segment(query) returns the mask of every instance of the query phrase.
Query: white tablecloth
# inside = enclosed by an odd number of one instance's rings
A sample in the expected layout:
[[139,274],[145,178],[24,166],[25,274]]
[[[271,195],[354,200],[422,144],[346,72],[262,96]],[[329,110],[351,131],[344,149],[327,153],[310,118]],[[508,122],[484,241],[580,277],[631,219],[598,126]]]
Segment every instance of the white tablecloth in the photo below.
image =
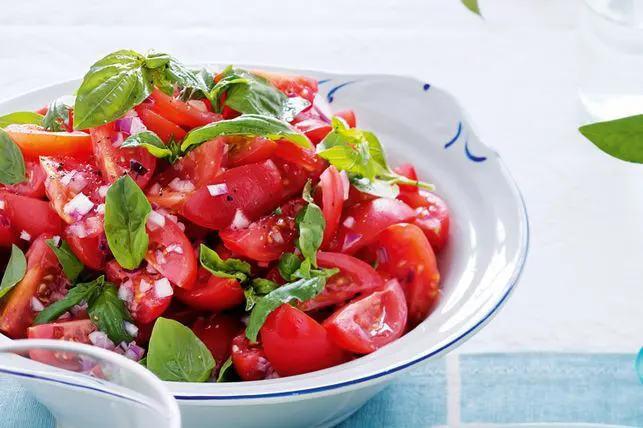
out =
[[483,140],[500,151],[524,194],[531,221],[532,235],[530,257],[519,287],[496,319],[460,350],[465,352],[539,350],[620,352],[635,352],[643,343],[643,191],[643,166],[626,164],[605,156],[577,134],[576,128],[582,119],[576,93],[577,69],[576,19],[580,0],[480,0],[486,19],[480,20],[462,8],[457,0],[326,0],[164,1],[11,0],[2,3],[0,18],[0,99],[8,98],[45,85],[81,76],[92,62],[104,54],[124,47],[142,51],[152,48],[174,54],[186,62],[221,61],[268,64],[358,72],[411,74],[453,91],[470,113]]

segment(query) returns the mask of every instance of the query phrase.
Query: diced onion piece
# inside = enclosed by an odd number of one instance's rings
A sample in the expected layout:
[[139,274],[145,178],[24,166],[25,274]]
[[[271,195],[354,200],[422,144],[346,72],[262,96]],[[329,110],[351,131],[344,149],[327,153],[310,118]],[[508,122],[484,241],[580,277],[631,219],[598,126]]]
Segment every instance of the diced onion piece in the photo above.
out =
[[347,233],[343,244],[344,248],[348,247],[353,243],[362,237],[362,235],[361,234],[351,233]]
[[269,237],[272,238],[273,241],[279,244],[283,244],[284,243],[284,239],[281,233],[277,230],[273,230],[268,233]]
[[149,188],[148,193],[148,194],[157,196],[160,195],[161,191],[161,185],[157,182],[156,182]]
[[227,184],[223,183],[220,184],[208,185],[207,188],[211,196],[216,197],[214,196],[224,195],[228,193],[228,188]]
[[344,220],[343,225],[348,228],[352,228],[354,226],[355,222],[355,221],[354,217],[350,216]]
[[145,349],[139,346],[134,342],[131,342],[127,347],[123,355],[127,358],[128,358],[134,361],[138,361],[142,359],[145,353]]
[[389,257],[387,249],[383,247],[379,247],[376,251],[376,254],[378,263],[385,263],[389,261]]
[[142,279],[139,284],[139,292],[144,293],[148,291],[152,288],[152,284],[149,282],[143,279]]
[[124,321],[124,327],[126,331],[130,336],[135,337],[137,336],[139,331],[138,327],[134,324],[130,322],[126,321]]
[[146,272],[153,274],[158,273],[158,272],[151,264],[147,264],[146,268]]
[[41,301],[36,297],[35,296],[31,298],[31,308],[33,312],[40,312],[44,310],[46,308],[45,307]]
[[22,230],[20,234],[20,239],[24,240],[28,242],[31,241],[31,236],[26,230]]
[[342,170],[340,173],[340,177],[342,182],[343,190],[343,197],[345,201],[349,198],[350,186],[350,182],[346,171]]
[[101,197],[105,198],[109,189],[109,187],[108,185],[104,185],[100,187],[99,186],[98,192]]
[[183,254],[184,252],[183,248],[178,244],[170,244],[172,245],[168,245],[165,250],[167,254],[168,253],[172,253],[173,252],[177,254]]
[[246,228],[250,225],[250,221],[244,214],[240,209],[237,209],[231,224],[231,228],[234,229],[242,229]]
[[179,192],[187,193],[192,192],[196,189],[195,185],[189,180],[182,180],[177,177],[168,183],[168,187],[173,190]]
[[171,284],[167,278],[162,278],[154,282],[154,288],[156,297],[162,298],[174,295]]
[[61,184],[68,186],[73,178],[77,173],[77,171],[76,170],[72,170],[64,175],[60,180]]
[[163,251],[157,249],[155,252],[156,263],[160,265],[162,265],[166,263],[167,262],[164,254]]
[[94,331],[88,335],[89,340],[93,345],[104,349],[111,350],[115,350],[115,345],[104,332],[100,331]]
[[118,296],[119,298],[127,303],[131,303],[133,300],[134,295],[133,294],[133,284],[131,280],[129,280],[121,284],[118,290]]
[[120,132],[119,132],[115,134],[115,138],[113,142],[112,141],[112,146],[116,148],[121,148],[119,147],[123,144],[124,140],[123,134]]
[[73,217],[77,220],[86,215],[94,206],[94,204],[83,192],[79,193],[71,200],[65,205],[63,209],[64,213]]
[[104,214],[105,210],[105,204],[98,204],[96,208],[96,212],[100,214]]
[[148,227],[152,230],[156,230],[157,228],[161,228],[165,226],[165,217],[161,214],[155,211],[151,211],[147,222]]
[[52,240],[53,242],[56,247],[59,246],[61,239],[61,237],[57,235],[52,238]]
[[0,201],[0,210],[3,210],[4,209],[6,205],[5,206],[5,201],[1,200]]

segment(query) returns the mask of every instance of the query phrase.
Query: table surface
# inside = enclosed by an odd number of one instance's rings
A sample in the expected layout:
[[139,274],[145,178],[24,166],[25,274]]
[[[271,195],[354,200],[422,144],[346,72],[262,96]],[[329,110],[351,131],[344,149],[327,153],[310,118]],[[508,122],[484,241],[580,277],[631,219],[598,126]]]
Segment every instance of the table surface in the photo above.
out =
[[480,0],[486,19],[482,20],[464,10],[457,0],[406,0],[402,1],[344,0],[299,0],[230,2],[197,0],[182,3],[181,10],[166,0],[151,2],[116,0],[105,2],[32,0],[6,2],[0,15],[0,98],[9,98],[39,87],[81,76],[92,62],[106,53],[126,47],[142,51],[153,48],[175,54],[185,62],[214,61],[256,63],[357,72],[370,72],[414,75],[452,91],[468,110],[482,139],[497,149],[508,165],[526,198],[532,231],[529,260],[518,288],[498,317],[459,352],[550,351],[636,352],[643,343],[642,301],[643,249],[640,243],[643,202],[639,188],[643,178],[643,168],[610,159],[582,138],[575,129],[583,119],[576,92],[578,70],[576,22],[580,0]]

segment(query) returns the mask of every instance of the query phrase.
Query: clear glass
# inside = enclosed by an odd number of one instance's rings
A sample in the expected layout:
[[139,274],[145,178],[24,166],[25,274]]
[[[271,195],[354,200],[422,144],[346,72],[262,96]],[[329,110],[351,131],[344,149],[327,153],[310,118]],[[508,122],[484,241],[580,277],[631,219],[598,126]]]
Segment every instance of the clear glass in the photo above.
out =
[[177,402],[159,379],[139,364],[115,353],[99,348],[77,343],[52,340],[19,340],[0,343],[0,374],[16,379],[53,413],[59,428],[78,428],[82,427],[103,428],[181,428],[179,408]]
[[581,101],[589,115],[595,120],[608,120],[631,115],[643,113],[643,0],[584,0],[580,23],[581,48],[579,93]]

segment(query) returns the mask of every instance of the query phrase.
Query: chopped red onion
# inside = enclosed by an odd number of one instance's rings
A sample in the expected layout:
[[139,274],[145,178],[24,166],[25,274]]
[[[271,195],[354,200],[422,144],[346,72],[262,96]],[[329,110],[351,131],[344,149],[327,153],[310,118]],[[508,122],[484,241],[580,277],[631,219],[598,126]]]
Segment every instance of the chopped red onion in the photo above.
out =
[[167,246],[165,250],[167,254],[168,253],[172,253],[173,252],[177,254],[182,254],[185,252],[184,251],[180,244],[174,243],[176,244],[171,244]]
[[151,289],[152,288],[152,284],[149,282],[143,279],[140,280],[138,290],[141,293],[145,293]]
[[88,306],[86,302],[82,302],[81,304],[75,305],[70,309],[71,313],[76,317],[86,314],[86,313]]
[[181,231],[185,232],[185,224],[181,222],[177,222],[177,225]]
[[389,261],[389,255],[387,249],[383,247],[379,247],[376,251],[376,255],[378,263],[385,263]]
[[331,119],[333,115],[332,111],[329,104],[324,97],[319,94],[316,94],[313,100],[313,107],[318,113],[321,119],[327,123],[331,123]]
[[273,239],[273,241],[277,243],[278,244],[282,244],[285,242],[283,237],[281,233],[277,230],[273,230],[268,233],[269,237]]
[[66,312],[57,319],[60,321],[62,321],[71,320],[72,318],[71,314],[68,312]]
[[176,177],[168,184],[168,187],[173,190],[178,192],[187,193],[193,192],[196,188],[194,184],[189,180],[182,180]]
[[239,208],[236,211],[230,227],[233,229],[242,229],[246,228],[250,225],[250,221]]
[[228,188],[227,184],[223,183],[220,184],[208,185],[207,188],[211,196],[216,197],[214,196],[224,195],[228,193]]
[[140,360],[144,357],[145,353],[145,349],[139,346],[134,342],[131,342],[125,351],[124,355],[125,357],[135,361],[139,361]]
[[127,303],[131,303],[133,300],[134,295],[133,290],[133,284],[131,280],[127,280],[127,281],[121,284],[118,290],[118,297],[122,300]]
[[115,350],[115,345],[104,332],[100,331],[95,331],[90,333],[88,337],[90,341],[93,345],[104,349],[111,350]]
[[76,170],[72,170],[64,175],[60,180],[61,184],[68,187],[71,181],[77,173],[77,171]]
[[346,234],[343,246],[345,248],[349,247],[350,245],[361,238],[362,236],[361,234],[351,233],[350,232]]
[[106,185],[102,185],[104,186],[99,187],[98,191],[99,195],[103,198],[105,198],[109,189],[110,186]]
[[94,204],[83,192],[79,193],[64,206],[63,210],[65,214],[69,215],[76,220],[79,220],[90,211],[94,206]]
[[33,296],[31,299],[31,308],[33,312],[40,312],[45,309],[45,306],[43,304],[37,297]]
[[342,181],[343,191],[343,197],[345,201],[349,198],[350,186],[350,182],[346,171],[342,170],[340,173],[340,177]]
[[52,240],[55,246],[58,247],[60,243],[61,239],[61,237],[57,235],[53,237]]
[[159,272],[150,264],[147,264],[146,268],[146,272],[150,273],[151,274],[155,274]]
[[4,204],[6,204],[5,201],[1,200],[0,201],[0,210],[3,210],[4,209],[6,205]]
[[31,241],[31,236],[26,230],[22,230],[20,234],[20,239],[21,239],[28,242]]
[[351,228],[354,226],[355,222],[355,221],[354,217],[350,216],[349,216],[344,220],[343,225],[347,228]]
[[100,204],[96,206],[96,212],[100,214],[104,214],[105,210],[105,204]]
[[155,253],[156,263],[160,265],[162,265],[166,263],[167,262],[164,253],[160,250],[156,250]]
[[161,191],[161,185],[157,182],[150,187],[147,194],[154,195],[160,195]]
[[156,297],[161,298],[172,296],[174,294],[170,283],[167,278],[162,278],[154,282],[154,289]]
[[165,226],[165,217],[161,214],[155,211],[151,211],[149,216],[148,219],[147,226],[153,231],[160,227],[161,228]]
[[112,146],[115,148],[120,148],[120,147],[123,143],[125,139],[122,133],[123,132],[117,132],[114,138],[113,139]]
[[124,321],[124,327],[126,331],[130,336],[135,337],[137,336],[139,331],[138,327],[134,324],[130,322],[126,321]]

